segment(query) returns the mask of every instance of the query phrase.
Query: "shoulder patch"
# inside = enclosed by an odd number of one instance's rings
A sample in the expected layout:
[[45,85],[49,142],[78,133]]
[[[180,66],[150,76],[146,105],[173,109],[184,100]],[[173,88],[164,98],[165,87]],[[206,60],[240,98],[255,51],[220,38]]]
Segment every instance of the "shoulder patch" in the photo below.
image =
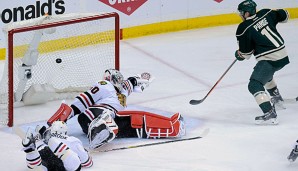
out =
[[100,81],[99,84],[104,85],[108,84],[107,83],[106,81]]

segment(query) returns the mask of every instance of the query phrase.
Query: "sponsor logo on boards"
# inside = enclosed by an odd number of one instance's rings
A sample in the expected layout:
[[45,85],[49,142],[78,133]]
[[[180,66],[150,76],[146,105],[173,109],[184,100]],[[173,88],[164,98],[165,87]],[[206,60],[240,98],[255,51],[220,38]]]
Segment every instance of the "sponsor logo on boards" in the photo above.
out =
[[130,15],[135,12],[138,8],[144,4],[147,0],[98,0],[101,2],[121,12],[127,15]]
[[37,18],[46,14],[50,15],[55,14],[61,14],[65,13],[65,6],[64,8],[65,2],[62,0],[48,0],[44,2],[39,1],[41,0],[35,0],[35,4],[31,4],[27,6],[20,6],[12,8],[11,9],[7,8],[1,11],[0,10],[1,14],[0,16],[1,20],[3,23],[7,23],[19,21],[35,18]]

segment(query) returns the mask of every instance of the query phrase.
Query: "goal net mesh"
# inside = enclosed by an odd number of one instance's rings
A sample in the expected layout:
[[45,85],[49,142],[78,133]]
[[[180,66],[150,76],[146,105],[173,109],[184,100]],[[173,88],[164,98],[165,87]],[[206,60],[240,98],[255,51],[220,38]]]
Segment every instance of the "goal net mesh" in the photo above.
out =
[[[114,12],[109,14],[72,14],[52,16],[45,16],[35,19],[10,24],[3,29],[7,36],[7,42],[6,59],[3,74],[0,83],[0,122],[12,126],[14,109],[18,106],[24,105],[23,96],[33,85],[38,85],[42,88],[41,93],[47,92],[47,97],[51,100],[73,98],[80,92],[86,91],[94,83],[102,78],[105,70],[109,68],[114,68],[119,69],[119,34],[117,16]],[[23,117],[26,117],[26,111],[23,111]]]

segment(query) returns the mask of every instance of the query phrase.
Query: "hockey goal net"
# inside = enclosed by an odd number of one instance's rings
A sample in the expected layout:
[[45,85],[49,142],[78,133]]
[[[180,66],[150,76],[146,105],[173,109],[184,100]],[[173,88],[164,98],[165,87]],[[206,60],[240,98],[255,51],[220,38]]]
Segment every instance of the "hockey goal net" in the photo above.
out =
[[[6,56],[2,78],[0,82],[0,122],[5,125],[13,126],[14,122],[14,112],[17,106],[24,106],[33,105],[37,107],[47,102],[47,101],[70,98],[74,98],[80,92],[87,90],[94,83],[102,78],[105,70],[109,68],[114,68],[119,69],[119,17],[117,13],[107,13],[103,14],[73,14],[50,16],[45,16],[35,19],[13,23],[8,25],[3,29],[7,37],[7,45]],[[22,118],[26,118],[26,114],[32,112],[24,110],[26,106],[21,111]],[[42,108],[39,112],[46,112]]]

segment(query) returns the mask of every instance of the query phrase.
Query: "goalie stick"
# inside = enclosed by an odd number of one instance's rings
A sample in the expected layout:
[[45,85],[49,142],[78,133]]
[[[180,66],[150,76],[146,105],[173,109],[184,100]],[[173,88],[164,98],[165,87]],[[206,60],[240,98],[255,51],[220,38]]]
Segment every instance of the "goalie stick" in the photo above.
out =
[[214,85],[209,91],[206,96],[202,99],[198,100],[191,100],[189,103],[192,105],[196,105],[202,103],[209,95],[217,85],[222,79],[230,69],[235,63],[237,60],[236,58],[232,63],[226,70],[223,74]]
[[160,145],[165,144],[178,142],[185,141],[193,140],[202,138],[204,137],[209,133],[210,129],[208,128],[206,128],[202,133],[200,136],[198,136],[187,138],[183,138],[171,140],[157,142],[141,144],[137,145],[126,146],[124,147],[115,148],[104,150],[95,150],[97,149],[93,150],[92,149],[88,152],[105,152],[116,151],[130,149],[145,147],[157,145]]

